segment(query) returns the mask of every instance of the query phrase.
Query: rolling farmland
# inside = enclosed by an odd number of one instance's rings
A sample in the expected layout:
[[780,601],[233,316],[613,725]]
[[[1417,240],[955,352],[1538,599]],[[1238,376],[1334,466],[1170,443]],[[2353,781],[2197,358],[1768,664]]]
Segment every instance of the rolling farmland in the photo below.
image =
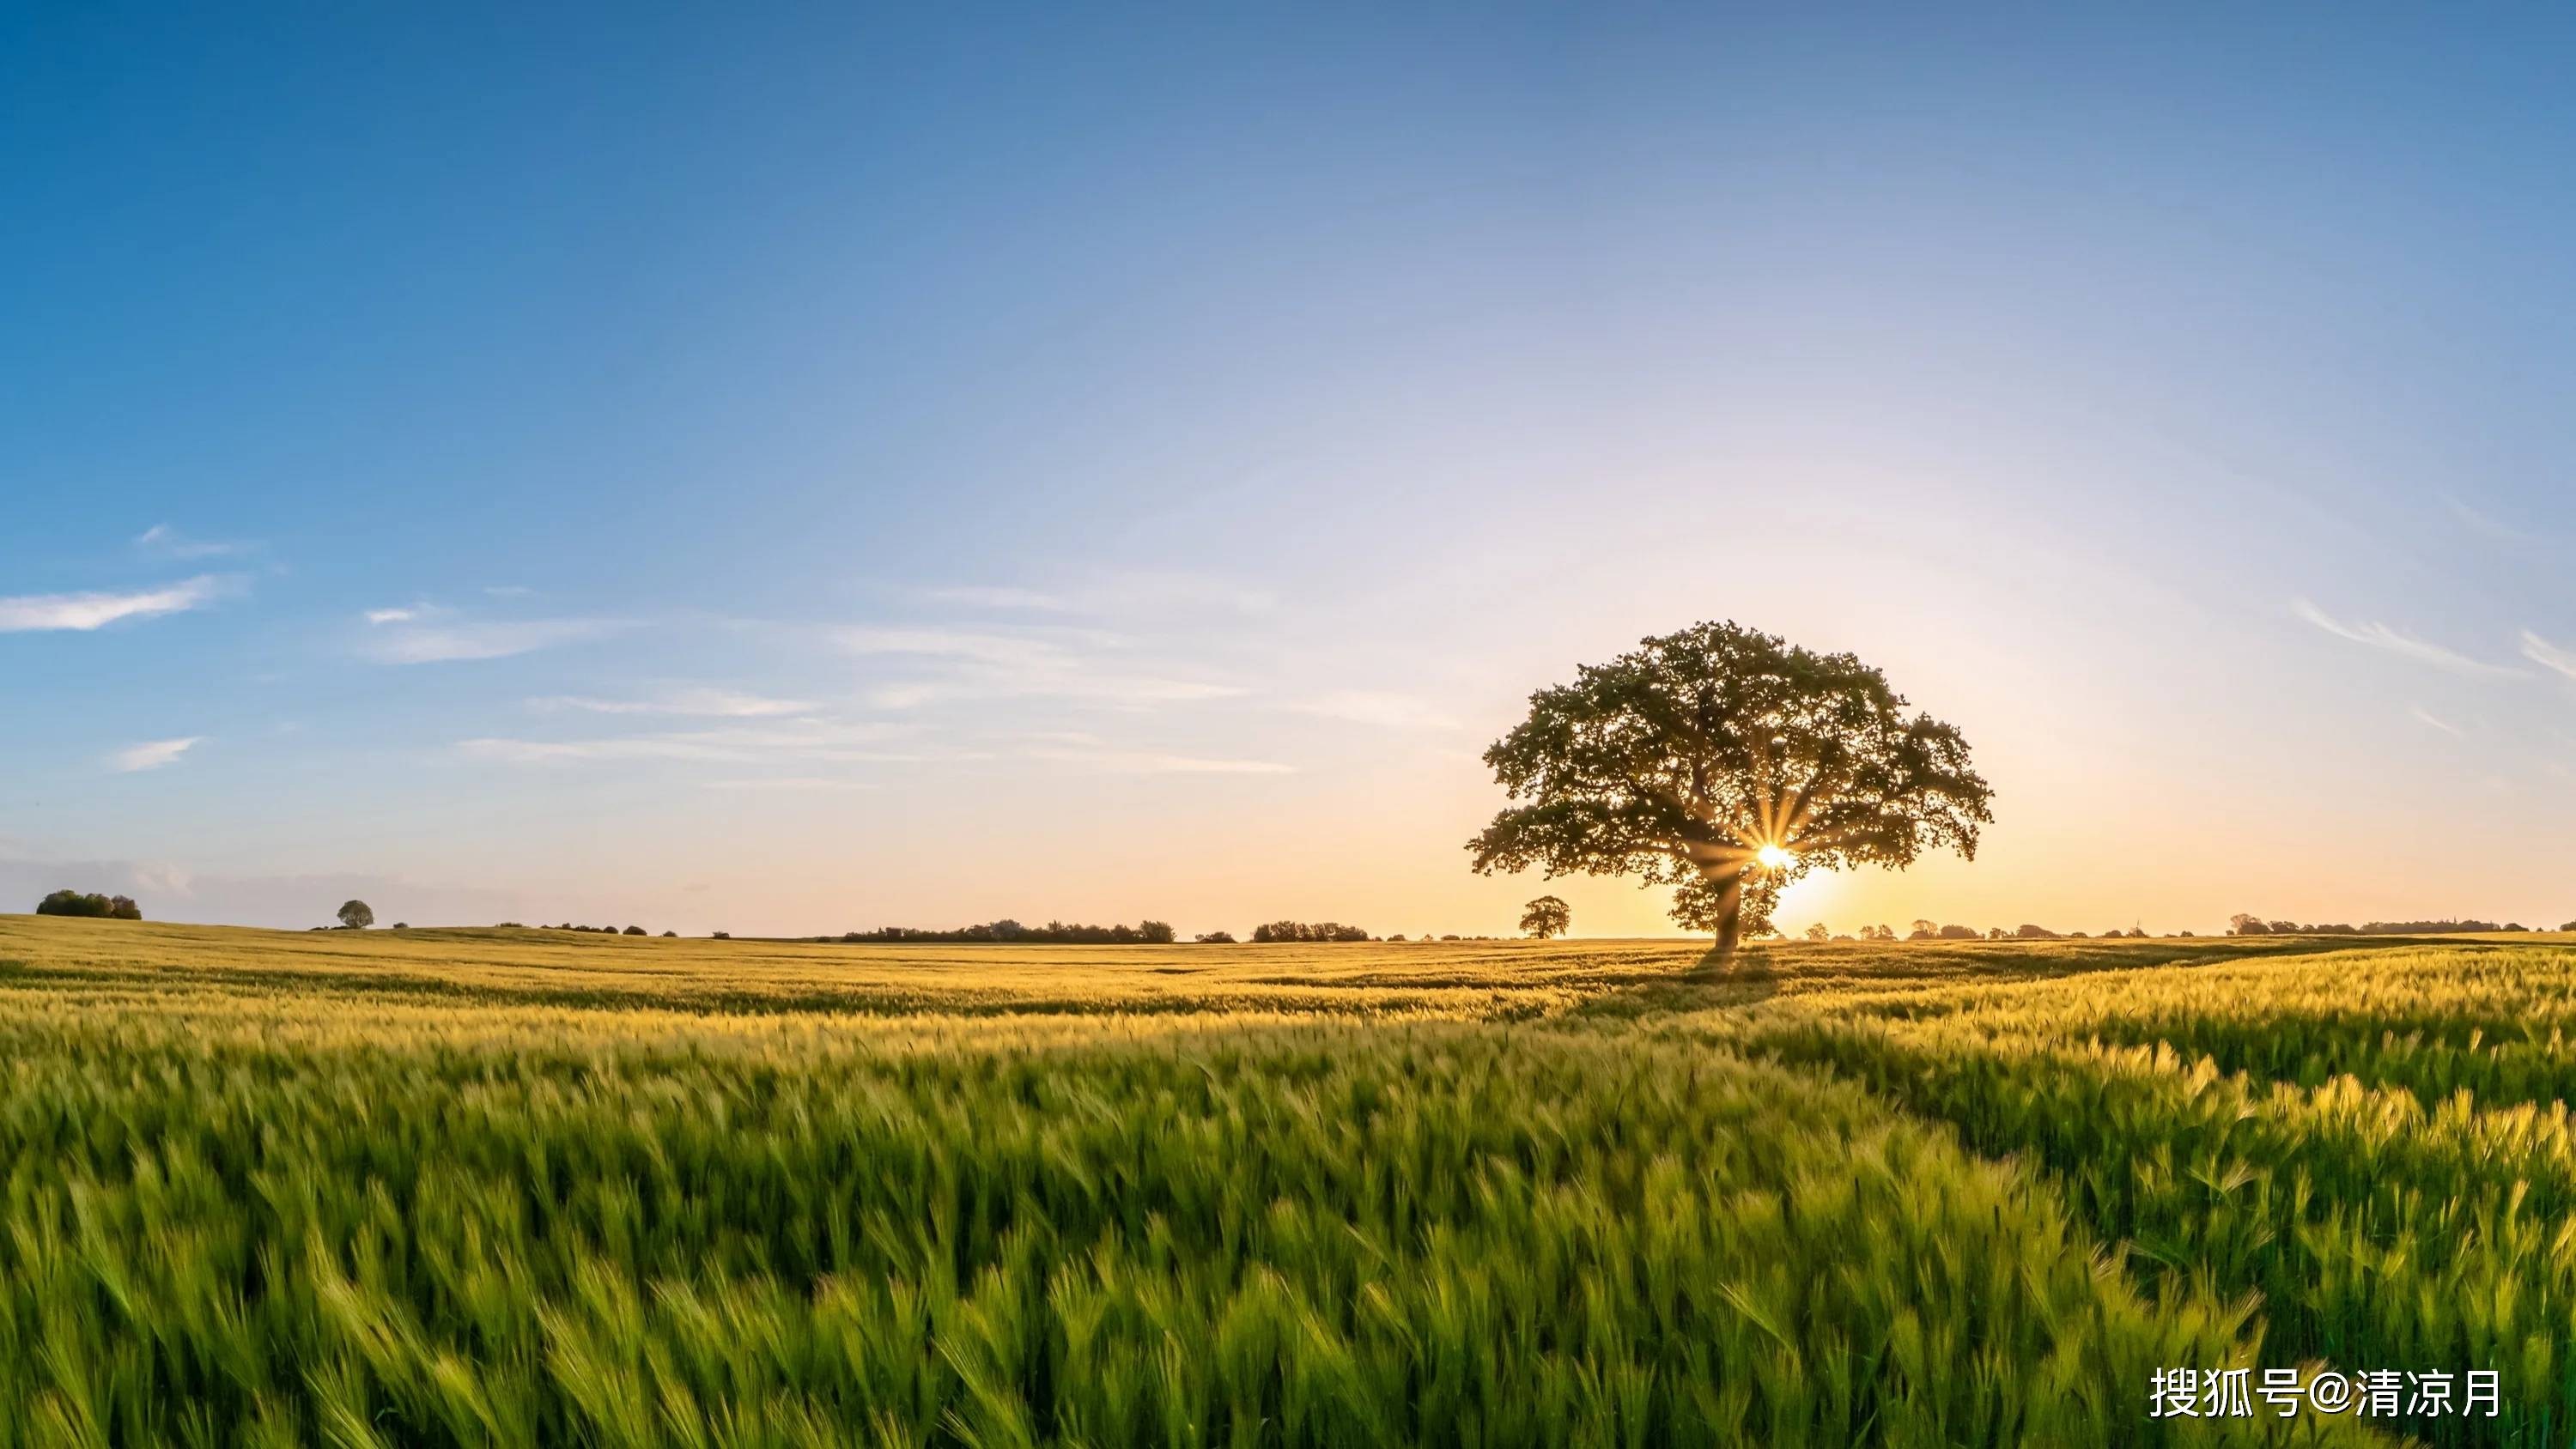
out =
[[[2576,944],[2551,936],[1762,946],[1717,977],[1680,941],[1116,947],[850,946],[479,931],[285,933],[0,916],[0,1405],[0,1444],[1847,1444],[2308,1443],[2565,1444],[2576,1421],[2576,1153],[2567,1116]],[[2151,1418],[2149,1382],[2169,1369],[2496,1372],[2497,1410]]]

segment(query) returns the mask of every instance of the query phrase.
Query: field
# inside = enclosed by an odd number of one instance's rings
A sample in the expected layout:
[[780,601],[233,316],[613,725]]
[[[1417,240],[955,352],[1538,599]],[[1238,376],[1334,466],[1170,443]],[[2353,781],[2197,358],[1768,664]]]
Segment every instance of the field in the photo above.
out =
[[[2562,937],[2021,942],[1759,947],[1718,976],[1681,942],[1088,948],[835,946],[489,931],[279,933],[8,916],[0,932],[0,1445],[1520,1444],[2566,1444],[2576,1440],[2576,943]],[[2150,1418],[2158,1370],[2495,1370],[2497,1410]]]

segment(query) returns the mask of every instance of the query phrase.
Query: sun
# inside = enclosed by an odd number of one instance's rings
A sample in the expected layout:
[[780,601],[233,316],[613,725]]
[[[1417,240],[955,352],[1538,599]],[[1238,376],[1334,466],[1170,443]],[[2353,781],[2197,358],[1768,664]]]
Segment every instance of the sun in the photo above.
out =
[[1794,858],[1792,854],[1777,844],[1764,844],[1757,850],[1755,858],[1762,867],[1772,870],[1778,870],[1790,864]]

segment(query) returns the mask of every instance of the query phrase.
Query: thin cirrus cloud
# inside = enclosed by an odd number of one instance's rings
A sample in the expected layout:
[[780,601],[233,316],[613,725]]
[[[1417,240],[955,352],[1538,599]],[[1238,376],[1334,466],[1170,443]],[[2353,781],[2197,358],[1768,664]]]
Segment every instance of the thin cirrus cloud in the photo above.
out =
[[739,765],[798,761],[834,763],[922,762],[934,756],[884,748],[906,732],[894,726],[807,720],[764,726],[728,726],[698,730],[567,740],[483,737],[457,742],[456,751],[468,759],[514,765],[573,765],[604,762],[672,761]]
[[433,620],[428,611],[417,609],[380,609],[366,614],[372,632],[359,648],[362,654],[381,663],[413,664],[497,659],[600,638],[626,626],[616,621],[573,619],[503,621]]
[[1126,637],[1097,630],[1059,629],[1013,633],[933,627],[854,627],[837,630],[834,637],[846,651],[860,656],[909,658],[930,663],[944,671],[935,679],[887,681],[867,691],[867,702],[879,708],[910,709],[942,699],[1062,698],[1118,709],[1142,709],[1153,705],[1239,697],[1249,692],[1239,686],[1128,668],[1113,656],[1134,647]]
[[250,551],[247,544],[190,538],[166,523],[155,525],[133,540],[134,546],[145,552],[172,559],[193,559],[228,556]]
[[2420,705],[2410,707],[2410,717],[2428,727],[2455,737],[2464,737],[2466,731],[2458,725],[2437,716]]
[[972,585],[939,587],[920,591],[919,597],[933,603],[999,611],[1107,614],[1123,613],[1164,615],[1226,611],[1244,614],[1265,614],[1277,609],[1279,599],[1274,592],[1219,576],[1172,571],[1132,571],[1102,576],[1083,586],[1067,590],[1045,590],[1016,586]]
[[1263,760],[1205,757],[1154,751],[1074,746],[1037,748],[1023,752],[1028,759],[1077,765],[1112,773],[1145,774],[1219,774],[1278,775],[1295,773],[1295,766]]
[[161,768],[176,762],[194,746],[202,741],[203,737],[184,737],[138,744],[114,752],[108,758],[109,767],[115,771],[129,773]]
[[578,696],[553,696],[530,700],[530,707],[543,712],[573,711],[615,715],[660,715],[719,718],[771,718],[813,713],[817,706],[807,702],[770,698],[749,693],[712,688],[693,688],[670,691],[647,699],[606,699]]
[[89,592],[0,598],[0,632],[92,631],[123,620],[152,618],[195,610],[213,601],[222,591],[223,581],[213,576],[201,576],[160,588],[133,592]]
[[2524,657],[2541,666],[2570,679],[2576,679],[2576,651],[2554,644],[2532,631],[2526,630],[2520,634],[2521,651]]
[[1296,712],[1352,723],[1407,730],[1448,730],[1461,728],[1460,721],[1409,695],[1371,691],[1336,691],[1291,706]]
[[2334,636],[2458,674],[2485,677],[2519,677],[2524,672],[2516,668],[2484,662],[2419,639],[2379,622],[2346,622],[2329,615],[2306,598],[2293,601],[2293,612],[2302,620]]

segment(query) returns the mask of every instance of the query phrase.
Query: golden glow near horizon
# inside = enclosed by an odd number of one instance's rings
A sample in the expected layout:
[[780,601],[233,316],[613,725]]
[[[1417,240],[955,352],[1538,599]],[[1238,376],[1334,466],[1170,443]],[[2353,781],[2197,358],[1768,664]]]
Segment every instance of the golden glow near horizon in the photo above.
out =
[[1778,845],[1765,843],[1756,853],[1756,858],[1760,865],[1767,869],[1778,870],[1790,864],[1794,858],[1791,853]]

